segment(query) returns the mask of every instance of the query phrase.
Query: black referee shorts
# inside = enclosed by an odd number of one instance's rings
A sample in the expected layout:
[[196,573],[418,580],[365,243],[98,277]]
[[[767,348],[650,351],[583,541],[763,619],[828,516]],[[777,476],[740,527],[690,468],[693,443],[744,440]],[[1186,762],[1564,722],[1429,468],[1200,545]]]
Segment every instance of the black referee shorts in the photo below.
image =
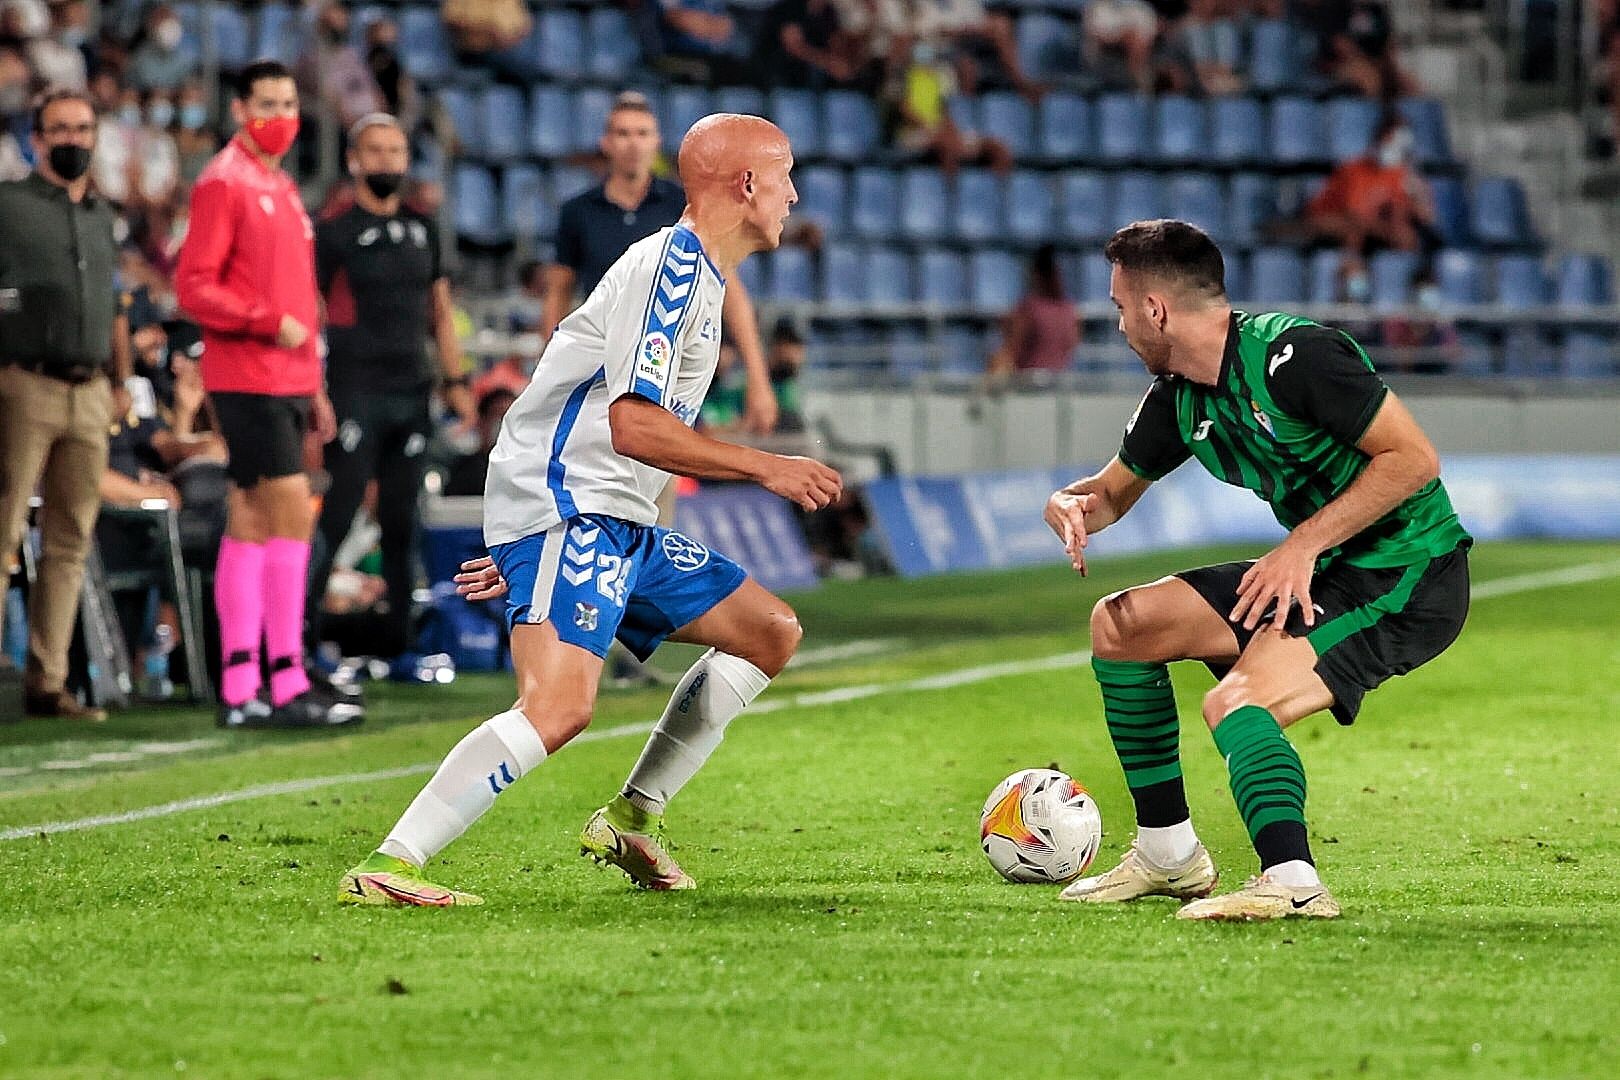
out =
[[[1470,606],[1466,543],[1445,554],[1407,566],[1372,569],[1338,563],[1316,574],[1311,581],[1312,604],[1318,609],[1314,627],[1307,627],[1297,605],[1290,613],[1285,629],[1289,635],[1309,639],[1318,657],[1315,669],[1335,698],[1330,710],[1339,724],[1353,724],[1365,694],[1392,676],[1405,674],[1439,655],[1458,637]],[[1174,575],[1192,586],[1224,620],[1237,603],[1239,583],[1254,561],[1242,561],[1202,567]],[[1257,632],[1227,621],[1243,651]],[[1230,669],[1209,665],[1219,678]]]
[[309,428],[312,399],[307,396],[285,396],[232,392],[209,393],[209,399],[218,431],[226,443],[229,455],[228,476],[239,488],[248,489],[265,480],[294,475],[304,471],[303,436]]

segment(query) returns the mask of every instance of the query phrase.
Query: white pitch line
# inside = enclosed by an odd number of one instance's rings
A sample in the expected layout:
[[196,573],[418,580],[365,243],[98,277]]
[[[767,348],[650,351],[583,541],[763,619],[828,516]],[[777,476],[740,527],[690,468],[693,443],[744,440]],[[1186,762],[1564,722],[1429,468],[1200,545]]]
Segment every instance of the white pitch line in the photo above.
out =
[[[311,791],[334,786],[368,783],[433,772],[440,763],[430,762],[371,772],[309,778],[262,785],[111,814],[11,828],[0,832],[0,842],[135,822],[260,798]],[[975,666],[903,681],[865,684],[765,701],[749,709],[755,715],[793,708],[807,708],[858,700],[886,693],[948,689],[988,680],[1077,667],[1089,661],[1091,652],[1084,650],[1033,659]],[[1620,561],[1606,561],[1500,578],[1474,587],[1470,596],[1476,600],[1620,576]],[[640,723],[588,731],[576,738],[575,742],[597,741],[646,733],[652,725]]]
[[789,662],[788,667],[793,668],[849,659],[860,659],[897,650],[905,643],[903,639],[880,638],[876,639],[859,639],[838,644],[800,650]]

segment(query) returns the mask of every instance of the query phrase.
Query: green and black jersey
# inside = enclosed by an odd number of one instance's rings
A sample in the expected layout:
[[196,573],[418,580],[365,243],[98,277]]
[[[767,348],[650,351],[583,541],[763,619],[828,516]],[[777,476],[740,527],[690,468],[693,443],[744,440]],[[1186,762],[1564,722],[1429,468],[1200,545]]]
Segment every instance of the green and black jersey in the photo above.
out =
[[[1251,314],[1234,310],[1218,382],[1211,388],[1174,376],[1155,380],[1126,428],[1119,458],[1135,475],[1157,481],[1193,456],[1219,480],[1248,489],[1268,503],[1282,526],[1292,530],[1346,490],[1370,460],[1356,446],[1389,393],[1364,350],[1347,334],[1286,313]],[[1319,568],[1341,560],[1351,565],[1376,568],[1407,565],[1444,554],[1468,539],[1438,477],[1362,532],[1319,557]]]

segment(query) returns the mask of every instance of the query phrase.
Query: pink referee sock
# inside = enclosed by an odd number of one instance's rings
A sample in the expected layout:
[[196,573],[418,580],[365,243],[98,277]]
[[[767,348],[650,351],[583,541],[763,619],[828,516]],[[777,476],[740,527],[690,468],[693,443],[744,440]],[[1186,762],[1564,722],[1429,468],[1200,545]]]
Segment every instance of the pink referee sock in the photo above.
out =
[[226,536],[222,539],[215,574],[215,602],[219,619],[223,662],[221,694],[226,705],[237,706],[252,698],[261,685],[260,654],[264,610],[266,546]]
[[302,640],[307,573],[311,547],[309,542],[274,536],[265,543],[262,581],[263,615],[266,647],[270,658],[272,704],[279,706],[309,689],[310,685],[303,665]]

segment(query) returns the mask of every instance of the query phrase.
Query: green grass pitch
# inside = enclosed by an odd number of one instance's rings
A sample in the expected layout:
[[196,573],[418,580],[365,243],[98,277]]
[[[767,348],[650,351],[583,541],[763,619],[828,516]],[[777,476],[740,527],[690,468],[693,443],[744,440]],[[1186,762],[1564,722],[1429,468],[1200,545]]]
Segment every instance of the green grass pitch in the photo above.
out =
[[[1612,545],[1482,545],[1473,558],[1475,587],[1508,582],[1477,602],[1460,643],[1428,667],[1375,693],[1352,730],[1318,716],[1293,729],[1311,781],[1308,810],[1317,858],[1346,911],[1337,923],[1210,926],[1175,922],[1170,901],[1106,908],[1057,904],[1054,888],[1002,884],[977,850],[976,816],[987,791],[1013,768],[1057,762],[1095,792],[1105,819],[1104,866],[1130,842],[1131,814],[1088,667],[1060,666],[817,701],[811,695],[1083,650],[1089,606],[1104,592],[1235,550],[1109,560],[1099,544],[1090,580],[1061,568],[831,586],[798,599],[808,649],[875,639],[877,651],[790,669],[764,697],[775,710],[742,720],[669,814],[678,856],[702,885],[694,894],[645,895],[575,855],[578,826],[620,783],[641,742],[611,729],[656,718],[660,693],[605,693],[592,740],[571,747],[521,783],[432,868],[438,879],[484,894],[485,908],[443,911],[339,908],[336,877],[374,845],[424,780],[423,774],[329,784],[135,821],[0,842],[0,1077],[959,1077],[988,1075],[1270,1077],[1613,1077],[1620,1054],[1620,552]],[[126,713],[95,732],[28,723],[0,728],[0,832],[283,782],[434,764],[468,727],[511,702],[507,678],[465,677],[449,688],[377,688],[367,729],[349,737],[223,733],[195,709]],[[1255,868],[1196,702],[1210,677],[1194,665],[1176,667],[1193,817],[1231,886]],[[1587,581],[1526,576],[1600,564]]]

